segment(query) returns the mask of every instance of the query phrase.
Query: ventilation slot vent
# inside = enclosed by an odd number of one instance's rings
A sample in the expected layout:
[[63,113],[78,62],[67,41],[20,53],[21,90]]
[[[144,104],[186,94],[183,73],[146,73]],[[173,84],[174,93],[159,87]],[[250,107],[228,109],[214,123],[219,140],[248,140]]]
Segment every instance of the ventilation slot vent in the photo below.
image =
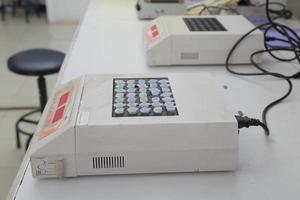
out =
[[106,157],[93,157],[92,162],[93,168],[96,169],[105,169],[124,168],[125,165],[124,156],[108,156]]
[[181,54],[181,60],[198,60],[199,58],[199,53],[198,52],[192,53],[194,52],[188,53],[189,52],[184,52],[182,53]]

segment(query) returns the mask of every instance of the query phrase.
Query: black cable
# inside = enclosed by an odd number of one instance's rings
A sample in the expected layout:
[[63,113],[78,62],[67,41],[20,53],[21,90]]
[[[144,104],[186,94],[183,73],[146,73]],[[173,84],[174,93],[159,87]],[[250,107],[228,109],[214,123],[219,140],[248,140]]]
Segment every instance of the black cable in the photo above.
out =
[[[285,75],[280,73],[268,71],[260,66],[254,59],[256,55],[267,53],[272,56],[276,60],[284,62],[288,62],[296,60],[300,63],[300,38],[294,30],[287,26],[273,21],[272,16],[271,18],[269,7],[270,3],[269,0],[266,0],[265,9],[266,7],[266,15],[269,22],[258,26],[254,28],[241,37],[234,45],[229,52],[226,60],[225,64],[227,71],[231,73],[236,75],[247,76],[271,76],[285,80],[288,84],[289,87],[287,92],[281,97],[270,103],[263,109],[262,116],[262,122],[264,125],[261,124],[260,126],[265,126],[265,131],[266,135],[270,134],[267,123],[267,115],[271,108],[278,104],[288,97],[292,93],[293,85],[291,79],[295,79],[300,78],[300,71],[291,75]],[[230,60],[234,52],[243,40],[244,41],[250,34],[259,29],[264,29],[264,45],[265,49],[258,51],[252,53],[250,57],[250,61],[255,68],[261,72],[248,73],[244,73],[235,71],[230,68]],[[292,52],[294,56],[290,58],[283,58],[278,55],[275,55],[275,52],[279,52],[284,51]],[[269,41],[276,41],[285,42],[287,47],[273,47],[268,44]],[[285,39],[274,37],[268,37],[270,31],[276,31],[282,35]],[[258,122],[254,120],[256,125]]]
[[[269,9],[268,8],[269,13],[270,13],[274,15],[273,19],[283,18],[288,19],[290,19],[293,15],[292,11],[287,8],[286,5],[280,2],[270,2],[268,3]],[[279,9],[272,9],[271,10],[270,5],[276,5],[282,8]],[[268,6],[266,5],[268,4],[265,3],[257,5],[259,7]]]
[[209,9],[218,9],[220,12],[221,10],[230,11],[238,15],[240,15],[240,14],[237,10],[237,9],[226,6],[218,6],[210,5],[202,4],[199,4],[192,6],[189,8],[188,7],[188,11],[194,10],[195,8],[202,7],[202,8],[198,13],[198,15],[202,15],[202,14],[206,9],[211,15],[211,10]]
[[258,119],[252,118],[250,118],[246,116],[235,115],[235,117],[238,123],[238,127],[239,129],[244,128],[248,128],[252,126],[258,126],[262,127],[267,135],[269,135],[269,130],[267,126]]
[[21,110],[28,110],[37,109],[40,107],[30,106],[21,106],[19,107],[0,107],[0,111],[6,111]]
[[209,9],[218,9],[219,11],[223,10],[227,11],[231,11],[231,12],[236,14],[239,15],[241,14],[236,10],[236,9],[224,6],[210,6],[202,5],[203,8],[199,11],[198,15],[202,15],[202,14],[206,9],[209,13],[210,14],[211,14],[211,10]]

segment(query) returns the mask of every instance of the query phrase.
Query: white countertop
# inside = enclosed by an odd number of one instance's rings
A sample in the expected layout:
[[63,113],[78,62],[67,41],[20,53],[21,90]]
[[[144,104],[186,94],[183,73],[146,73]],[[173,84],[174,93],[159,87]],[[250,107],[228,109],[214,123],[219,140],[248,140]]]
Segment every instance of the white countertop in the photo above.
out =
[[[268,118],[271,133],[270,137],[265,137],[261,128],[242,129],[240,133],[239,166],[236,172],[217,172],[195,173],[131,175],[96,176],[62,179],[40,180],[32,178],[27,154],[24,160],[9,196],[8,199],[25,200],[67,200],[100,199],[110,200],[117,199],[129,200],[136,199],[166,199],[245,200],[267,200],[298,199],[300,195],[300,136],[298,124],[300,117],[300,81],[294,81],[294,90],[291,96],[269,113]],[[63,67],[60,73],[58,85],[83,74],[106,73],[197,72],[210,72],[219,84],[228,85],[228,90],[224,93],[236,112],[240,110],[249,116],[259,118],[262,110],[266,104],[282,95],[287,89],[287,84],[282,80],[270,77],[238,77],[228,73],[224,66],[162,67],[148,67],[145,61],[143,39],[143,26],[145,22],[137,19],[134,7],[136,0],[92,0],[87,12],[70,49]],[[269,60],[265,66],[269,69],[276,70],[286,73],[293,73],[300,67],[295,64],[284,64]],[[249,66],[237,66],[236,69],[244,71],[255,70]]]

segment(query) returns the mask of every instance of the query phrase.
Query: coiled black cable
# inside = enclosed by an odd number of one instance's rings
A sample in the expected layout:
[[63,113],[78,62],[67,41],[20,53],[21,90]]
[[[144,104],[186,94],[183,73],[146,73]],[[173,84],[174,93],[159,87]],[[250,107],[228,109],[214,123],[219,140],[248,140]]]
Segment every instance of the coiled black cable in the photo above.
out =
[[[281,102],[285,99],[291,94],[293,89],[293,85],[291,79],[300,78],[300,73],[299,71],[291,75],[285,75],[280,73],[268,71],[260,66],[255,60],[255,56],[267,53],[275,59],[279,61],[284,62],[297,61],[300,65],[300,38],[294,30],[289,27],[285,25],[280,23],[274,22],[271,16],[269,7],[270,3],[269,0],[266,0],[265,9],[266,7],[266,15],[269,22],[258,26],[254,28],[248,32],[237,41],[229,52],[225,63],[226,69],[231,73],[236,75],[247,76],[271,76],[285,80],[288,84],[288,91],[281,97],[275,100],[270,103],[263,109],[262,116],[262,121],[265,126],[265,131],[266,135],[270,134],[267,121],[267,115],[270,109]],[[262,28],[264,31],[264,45],[265,49],[258,51],[252,53],[250,57],[250,61],[255,68],[259,70],[259,72],[249,73],[244,73],[232,70],[230,67],[230,60],[233,54],[240,44],[242,42],[252,33],[257,30],[261,30]],[[268,43],[271,41],[278,41],[283,42],[287,45],[280,47],[273,47]],[[275,52],[281,52],[290,52],[294,55],[289,58],[281,57]],[[283,37],[269,37],[270,31],[275,31]]]
[[[287,8],[286,5],[280,2],[269,2],[268,4],[269,9],[268,10],[269,14],[272,14],[273,15],[272,19],[274,20],[275,19],[281,18],[290,19],[293,15],[292,11]],[[270,5],[275,5],[281,8],[278,9],[272,9],[271,10]],[[258,6],[260,7],[267,6],[267,4],[265,3],[263,4],[259,4]]]

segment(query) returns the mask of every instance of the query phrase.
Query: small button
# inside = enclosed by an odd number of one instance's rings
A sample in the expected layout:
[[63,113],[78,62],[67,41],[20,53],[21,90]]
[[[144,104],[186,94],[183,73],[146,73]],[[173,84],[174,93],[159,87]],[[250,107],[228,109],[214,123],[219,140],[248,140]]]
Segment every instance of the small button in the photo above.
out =
[[147,82],[145,80],[141,79],[139,81],[138,79],[138,84],[145,84]]
[[133,98],[137,95],[134,93],[128,93],[126,96],[129,98]]
[[116,84],[115,89],[124,89],[125,85],[117,85]]
[[127,82],[126,80],[127,84],[134,84],[135,82],[135,80],[127,80]]
[[120,115],[124,114],[124,108],[116,108],[114,112],[116,113],[114,114]]
[[138,108],[134,107],[129,107],[127,110],[130,115],[136,115],[138,110]]
[[122,97],[118,97],[120,98],[116,98],[115,101],[117,103],[123,103],[125,99]]
[[145,103],[140,103],[139,106],[142,107],[149,107],[151,105],[149,103],[143,102]]
[[124,84],[126,83],[122,80],[115,80],[114,82],[117,84]]
[[166,108],[167,112],[172,113],[174,113],[176,110],[176,106],[166,106]]
[[160,90],[156,88],[151,88],[149,89],[152,95],[152,96],[156,96],[160,94]]
[[137,107],[138,104],[136,103],[128,103],[127,106],[130,107]]
[[128,99],[127,97],[127,102],[130,103],[135,103],[137,99],[138,98],[133,97],[129,97]]
[[159,102],[153,102],[152,105],[154,107],[159,107],[163,105]]
[[164,97],[169,97],[173,94],[169,92],[164,92],[166,93],[163,93],[159,96]]
[[125,106],[125,104],[123,103],[116,103],[115,102],[114,107],[119,108],[121,108]]
[[125,85],[115,85],[115,88],[113,89],[125,89]]
[[129,89],[136,88],[136,85],[134,84],[128,84],[127,87]]
[[142,93],[146,93],[147,91],[147,89],[145,88],[139,88],[139,92]]
[[174,99],[170,97],[164,97],[162,100],[165,102],[172,102]]
[[119,98],[124,97],[124,93],[116,93],[115,96],[117,98]]
[[162,87],[162,91],[163,93],[170,92],[170,89],[167,87]]
[[155,107],[153,110],[154,113],[157,114],[161,114],[163,110],[162,107]]
[[116,88],[115,91],[117,93],[121,93],[126,92],[126,90],[121,88]]
[[138,86],[141,90],[141,88],[146,89],[149,87],[145,84],[138,84]]
[[132,93],[136,92],[136,88],[128,88],[127,91],[128,93]]
[[171,86],[168,84],[160,84],[160,87],[163,88],[169,88]]
[[165,79],[162,79],[158,81],[160,84],[165,84],[169,83],[169,81]]
[[175,106],[175,103],[173,102],[166,102],[164,105],[167,107],[171,106]]
[[140,112],[143,114],[149,114],[151,110],[151,108],[145,107],[144,107],[140,109]]
[[153,84],[150,84],[150,88],[157,88],[159,86],[155,83],[151,83]]
[[149,84],[157,83],[158,80],[156,79],[151,79],[147,82],[149,82]]
[[147,97],[147,93],[140,93],[139,96],[140,98],[145,97]]
[[160,102],[160,98],[158,97],[154,97],[150,100],[152,100],[152,102]]
[[140,102],[148,102],[148,98],[146,97],[141,97],[140,100]]

